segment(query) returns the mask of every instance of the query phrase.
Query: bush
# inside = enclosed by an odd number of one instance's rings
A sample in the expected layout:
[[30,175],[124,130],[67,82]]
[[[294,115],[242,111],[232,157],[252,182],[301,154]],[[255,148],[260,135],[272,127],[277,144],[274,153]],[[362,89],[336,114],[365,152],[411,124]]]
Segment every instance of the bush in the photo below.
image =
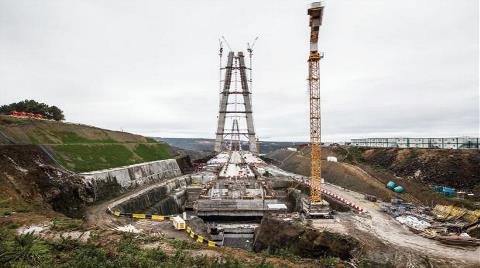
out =
[[[28,233],[22,235],[16,236],[13,240],[9,240],[3,241],[0,245],[0,263],[9,263],[13,266],[37,265],[42,264],[51,263],[51,256],[49,248],[47,244],[43,241],[39,240],[34,237],[32,233]],[[19,262],[24,265],[15,265],[14,262]]]

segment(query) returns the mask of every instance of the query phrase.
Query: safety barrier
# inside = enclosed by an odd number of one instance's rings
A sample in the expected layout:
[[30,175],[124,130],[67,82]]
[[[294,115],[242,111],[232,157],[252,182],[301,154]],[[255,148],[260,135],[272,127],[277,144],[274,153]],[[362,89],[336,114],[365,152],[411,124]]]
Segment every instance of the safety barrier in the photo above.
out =
[[[173,215],[160,215],[150,214],[132,213],[128,213],[117,211],[112,211],[109,208],[108,211],[113,215],[119,217],[126,217],[138,219],[147,219],[158,220],[162,221],[163,220],[167,220],[171,221],[173,220],[175,216]],[[214,241],[209,240],[206,238],[194,232],[191,228],[191,227],[186,226],[185,232],[195,241],[201,243],[203,243],[211,247],[220,247],[221,245]]]
[[[347,200],[342,197],[338,196],[338,195],[324,189],[321,189],[322,194],[324,194],[346,205],[351,208],[355,211],[359,213],[366,213],[366,210],[362,208],[354,203]],[[309,187],[310,187],[310,180],[308,179],[296,178],[296,180],[305,185]]]
[[366,211],[362,208],[354,203],[347,200],[342,197],[338,196],[338,195],[328,191],[324,189],[321,189],[321,192],[326,195],[348,206],[356,211],[357,211],[360,213],[365,213]]
[[211,241],[207,239],[202,236],[197,234],[189,227],[188,226],[185,230],[190,237],[197,242],[206,244],[211,247],[219,247],[220,245],[214,241]]
[[142,219],[162,220],[173,220],[174,216],[175,215],[162,215],[148,214],[130,213],[126,213],[118,211],[114,211],[112,214],[115,216],[119,217],[122,216],[131,218]]

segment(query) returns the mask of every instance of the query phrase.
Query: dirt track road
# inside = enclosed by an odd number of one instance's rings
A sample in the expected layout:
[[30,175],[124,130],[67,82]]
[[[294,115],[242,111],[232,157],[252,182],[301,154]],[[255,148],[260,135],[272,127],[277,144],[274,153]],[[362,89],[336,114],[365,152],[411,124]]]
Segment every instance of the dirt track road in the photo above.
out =
[[368,212],[369,217],[353,216],[355,227],[359,229],[373,234],[386,243],[415,250],[421,252],[426,255],[434,256],[442,258],[446,257],[460,261],[466,261],[469,263],[478,263],[480,266],[480,247],[474,248],[463,248],[450,246],[442,244],[434,240],[428,239],[415,234],[399,223],[390,216],[382,212],[378,203],[375,203],[364,200],[364,195],[359,193],[348,190],[332,184],[327,183],[323,185],[328,190],[350,201],[358,204]]
[[[390,216],[382,212],[380,208],[379,203],[375,203],[365,200],[363,194],[346,189],[330,183],[324,183],[322,186],[327,190],[336,194],[351,202],[355,203],[367,211],[367,217],[355,215],[347,218],[348,224],[353,224],[353,229],[361,230],[373,235],[385,243],[397,247],[401,247],[410,250],[418,252],[423,255],[426,255],[443,259],[447,258],[470,265],[475,264],[480,266],[480,247],[472,248],[456,247],[443,244],[437,241],[425,238],[413,233]],[[275,167],[268,167],[269,172],[277,176],[285,176],[304,177],[302,176],[288,172]],[[342,226],[335,226],[327,223],[327,228],[335,230],[347,230]],[[341,225],[344,218],[336,222],[336,225]],[[325,225],[319,222],[318,226],[324,229]]]
[[170,221],[133,220],[132,219],[115,217],[108,213],[107,212],[109,207],[113,207],[126,200],[141,194],[154,188],[162,186],[172,181],[176,180],[185,176],[186,175],[175,177],[161,182],[137,189],[110,200],[101,203],[94,206],[89,207],[86,213],[86,221],[88,225],[103,229],[112,230],[128,225],[131,225],[144,233],[163,236],[183,240],[189,240],[188,235],[184,232],[179,232],[174,229]]

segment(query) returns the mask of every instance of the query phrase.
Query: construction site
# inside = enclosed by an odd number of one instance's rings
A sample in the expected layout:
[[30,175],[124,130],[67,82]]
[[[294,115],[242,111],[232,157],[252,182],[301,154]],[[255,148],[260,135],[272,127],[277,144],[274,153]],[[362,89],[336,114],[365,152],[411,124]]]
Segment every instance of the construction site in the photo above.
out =
[[[417,151],[406,147],[391,149],[363,145],[358,147],[334,145],[327,146],[322,143],[321,78],[320,66],[325,54],[319,50],[320,34],[327,8],[323,2],[313,2],[305,10],[305,31],[309,32],[309,49],[304,60],[308,70],[308,113],[310,142],[292,148],[284,148],[260,155],[261,143],[255,128],[252,88],[254,84],[252,60],[256,39],[243,51],[233,51],[224,36],[219,42],[219,102],[217,118],[215,137],[209,153],[191,151],[137,135],[94,128],[89,126],[51,122],[40,115],[18,112],[0,118],[0,174],[5,188],[1,197],[4,211],[0,223],[9,226],[17,236],[31,235],[51,251],[59,255],[46,264],[56,267],[63,259],[84,267],[92,267],[102,261],[99,256],[87,263],[62,255],[62,249],[79,250],[79,243],[92,243],[94,248],[106,248],[106,259],[125,259],[130,262],[107,267],[188,267],[242,267],[229,262],[234,259],[246,267],[480,267],[480,231],[479,182],[480,154],[478,149],[459,150]],[[0,266],[10,267],[20,259],[10,241],[2,244],[0,248]],[[135,256],[158,256],[161,262],[138,262]],[[463,177],[452,184],[438,179],[445,174]],[[34,266],[43,264],[41,257],[32,257],[24,262]],[[446,161],[454,157],[463,161],[463,166],[456,166]],[[64,242],[75,240],[69,244],[45,244],[47,240]],[[94,171],[85,167],[88,160],[96,164]],[[127,161],[119,160],[119,155],[129,155]],[[150,255],[154,250],[161,250],[163,255]],[[135,244],[135,254],[125,253],[124,249],[133,250]],[[70,223],[63,226],[58,218]],[[116,153],[102,155],[102,150]],[[107,160],[118,164],[107,166]],[[457,188],[454,197],[450,189]],[[76,227],[74,218],[81,222]]]

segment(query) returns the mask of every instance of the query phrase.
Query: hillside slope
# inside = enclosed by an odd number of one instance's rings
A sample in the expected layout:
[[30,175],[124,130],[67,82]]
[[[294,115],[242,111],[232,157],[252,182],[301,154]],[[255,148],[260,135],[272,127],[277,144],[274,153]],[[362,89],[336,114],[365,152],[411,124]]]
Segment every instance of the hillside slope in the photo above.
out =
[[64,167],[73,171],[80,172],[104,169],[150,161],[166,159],[172,157],[172,149],[166,144],[157,142],[156,140],[138,135],[117,131],[107,130],[85,125],[50,121],[23,119],[19,119],[8,116],[0,116],[0,140],[0,144],[7,144],[12,142],[16,144],[36,144],[51,152],[55,157]]
[[[440,194],[434,192],[431,185],[436,184],[452,187],[461,190],[474,191],[477,201],[480,194],[480,150],[437,150],[415,149],[395,149],[343,147],[333,146],[322,148],[322,176],[327,181],[363,193],[373,194],[386,201],[395,196],[399,196],[411,202],[427,204],[436,203],[454,204],[471,206],[471,202],[450,198],[446,198]],[[310,172],[310,151],[308,147],[302,147],[296,152],[285,150],[277,150],[267,155],[268,158],[273,159],[279,167],[298,174],[309,176]],[[401,185],[407,190],[404,194],[399,195],[385,188],[385,183],[392,180]],[[326,162],[327,156],[336,156],[339,162]]]

